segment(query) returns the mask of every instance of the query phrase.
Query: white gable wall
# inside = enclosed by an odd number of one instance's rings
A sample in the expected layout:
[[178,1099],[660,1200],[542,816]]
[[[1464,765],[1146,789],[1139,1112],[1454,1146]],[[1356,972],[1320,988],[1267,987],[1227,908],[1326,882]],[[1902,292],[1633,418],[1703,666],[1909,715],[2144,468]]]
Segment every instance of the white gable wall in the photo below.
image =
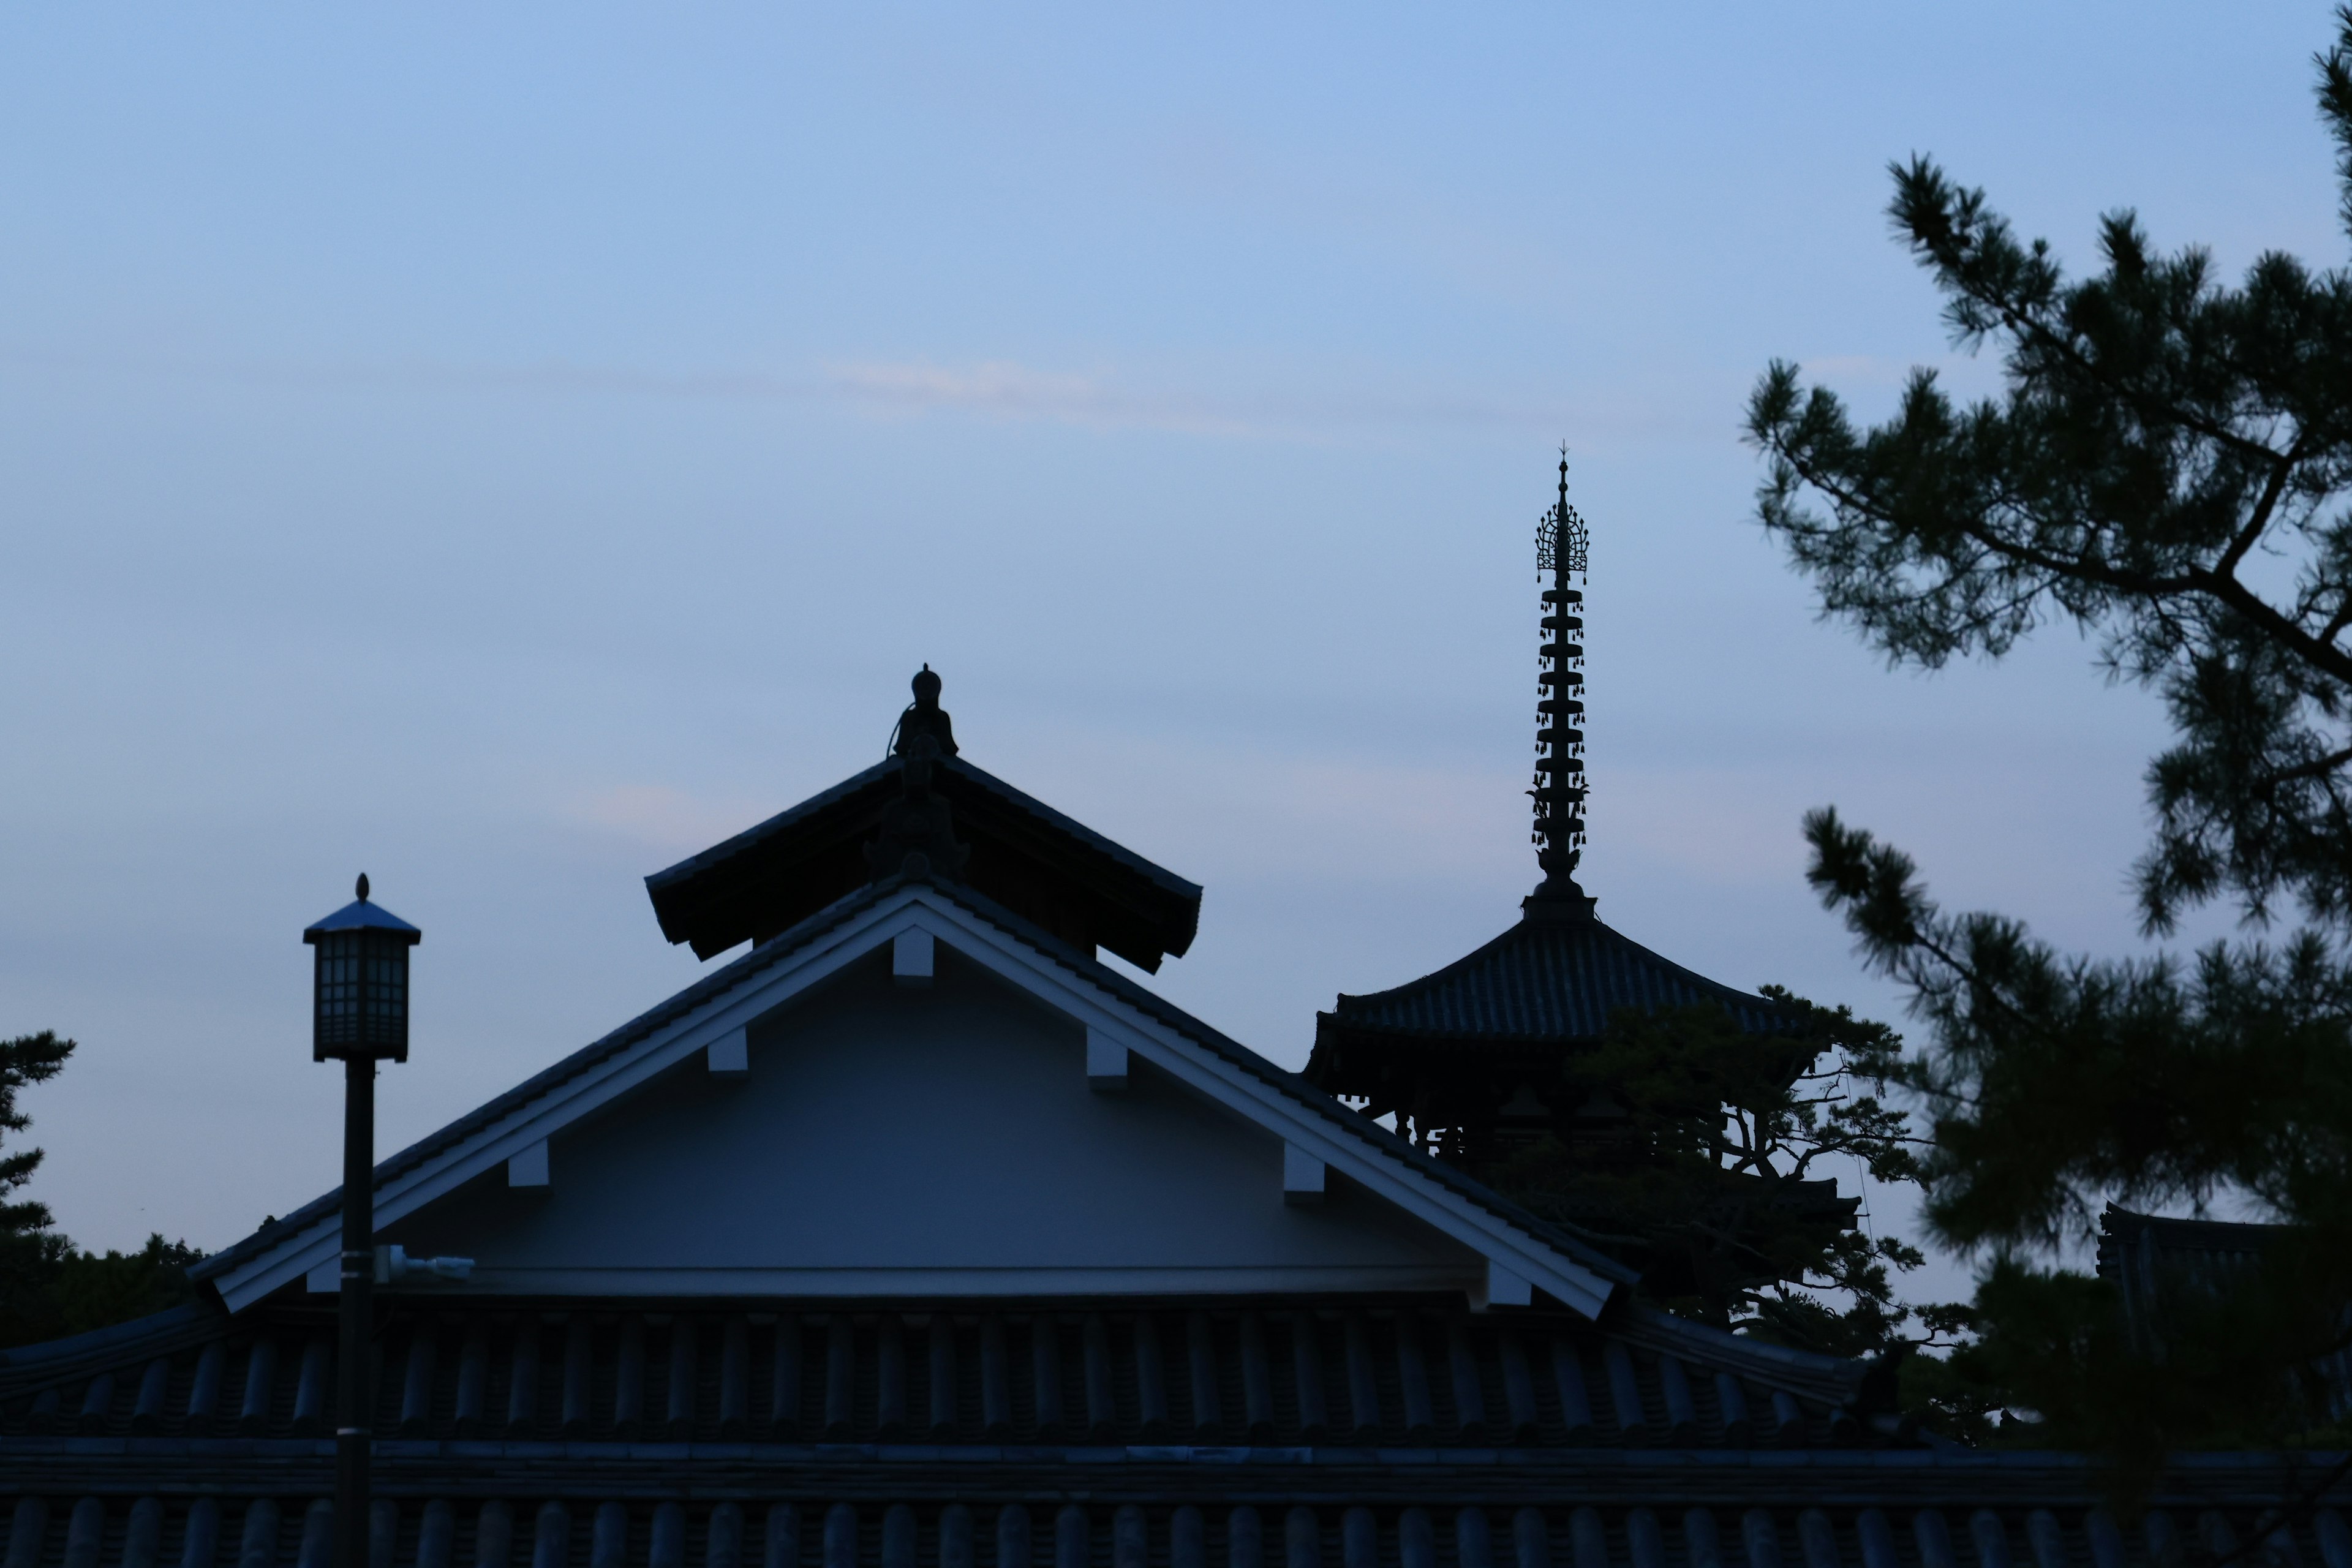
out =
[[[477,1215],[476,1233],[518,1223],[490,1190],[499,1184],[560,1194],[551,1148],[643,1109],[657,1111],[698,1072],[738,1080],[751,1077],[750,1026],[770,1039],[795,1006],[818,1000],[829,983],[869,963],[887,963],[915,989],[924,984],[921,947],[983,972],[1034,1009],[1032,1026],[1059,1039],[1062,1028],[1084,1029],[1083,1075],[1096,1090],[1118,1091],[1140,1079],[1147,1098],[1174,1086],[1284,1148],[1277,1182],[1288,1205],[1329,1208],[1340,1225],[1359,1220],[1389,1237],[1435,1233],[1484,1259],[1483,1276],[1460,1282],[1474,1302],[1525,1304],[1538,1288],[1587,1317],[1597,1315],[1617,1288],[1614,1277],[1495,1212],[1338,1106],[1291,1091],[1217,1046],[961,902],[947,889],[911,883],[777,952],[753,954],[725,968],[617,1047],[600,1044],[392,1161],[374,1183],[378,1237],[431,1255],[426,1226],[447,1232],[460,1208]],[[236,1311],[307,1276],[313,1289],[333,1289],[339,1234],[331,1194],[194,1270]],[[614,1224],[634,1212],[638,1228],[698,1224],[673,1207],[616,1204]],[[1225,1180],[1225,1162],[1213,1160],[1165,1184],[1205,1191]],[[730,1189],[720,1172],[702,1201],[726,1214]],[[1344,1270],[1308,1259],[1328,1289],[1349,1289]],[[999,1289],[960,1269],[940,1269],[978,1291]],[[1375,1263],[1379,1289],[1394,1288],[1402,1277]]]
[[824,1297],[1427,1289],[1484,1290],[1488,1268],[1480,1253],[1345,1180],[1331,1179],[1318,1203],[1286,1202],[1285,1141],[1138,1059],[1119,1094],[1090,1089],[1086,1028],[942,945],[929,985],[894,984],[888,951],[877,952],[749,1026],[747,1073],[713,1076],[698,1057],[549,1140],[546,1187],[511,1188],[501,1173],[473,1182],[384,1230],[412,1254],[455,1254],[477,1259],[469,1291]]

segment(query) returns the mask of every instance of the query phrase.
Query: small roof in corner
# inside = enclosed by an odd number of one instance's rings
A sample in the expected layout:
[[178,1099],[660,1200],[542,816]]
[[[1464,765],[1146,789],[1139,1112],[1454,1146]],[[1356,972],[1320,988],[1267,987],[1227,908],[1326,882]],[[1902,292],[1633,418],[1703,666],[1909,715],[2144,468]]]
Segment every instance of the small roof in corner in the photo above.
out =
[[[882,838],[894,808],[919,791],[944,802],[967,858],[953,874],[956,879],[1086,951],[1106,949],[1149,973],[1188,949],[1196,931],[1202,889],[960,758],[936,700],[939,683],[927,668],[917,679],[918,701],[902,720],[897,754],[714,847],[646,879],[665,936],[708,958],[746,941],[765,942],[898,866],[877,863],[870,847]],[[909,748],[906,737],[919,720],[938,742]]]

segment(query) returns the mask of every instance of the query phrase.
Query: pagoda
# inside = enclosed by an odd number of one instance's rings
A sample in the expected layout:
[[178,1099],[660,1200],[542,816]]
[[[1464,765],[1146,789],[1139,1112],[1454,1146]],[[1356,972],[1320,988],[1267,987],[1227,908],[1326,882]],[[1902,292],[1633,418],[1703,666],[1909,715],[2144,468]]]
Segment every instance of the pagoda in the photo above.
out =
[[1532,837],[1543,879],[1522,904],[1519,921],[1468,955],[1404,984],[1368,995],[1339,995],[1332,1011],[1318,1014],[1315,1045],[1305,1077],[1377,1118],[1393,1115],[1398,1130],[1450,1163],[1476,1171],[1549,1134],[1572,1148],[1609,1136],[1623,1111],[1605,1089],[1571,1090],[1564,1069],[1578,1054],[1596,1047],[1617,1010],[1720,1006],[1744,1032],[1764,1038],[1786,1032],[1793,1020],[1781,1004],[1704,978],[1604,924],[1576,877],[1586,834],[1583,617],[1590,531],[1568,500],[1568,466],[1563,450],[1558,500],[1538,524],[1538,573],[1545,579]]

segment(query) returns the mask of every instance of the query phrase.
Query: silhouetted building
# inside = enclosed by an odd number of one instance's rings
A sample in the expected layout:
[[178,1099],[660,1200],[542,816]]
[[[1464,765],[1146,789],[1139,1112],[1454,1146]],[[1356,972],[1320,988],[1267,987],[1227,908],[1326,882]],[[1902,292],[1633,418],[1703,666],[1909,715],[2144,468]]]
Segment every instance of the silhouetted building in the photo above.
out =
[[[2098,1277],[2113,1287],[2136,1351],[2161,1363],[2176,1338],[2178,1315],[2185,1309],[2194,1313],[2257,1277],[2269,1252],[2287,1231],[2278,1225],[2141,1215],[2109,1203],[2102,1214],[2095,1267]],[[2311,1364],[2328,1418],[2339,1424],[2352,1412],[2352,1349],[2336,1349]],[[2352,1306],[2336,1315],[2339,1325],[2352,1327]]]
[[[1098,946],[1147,964],[1189,943],[1200,889],[963,763],[928,680],[889,761],[648,881],[666,932],[706,953],[752,944],[676,996],[380,1163],[373,1175],[377,1244],[473,1265],[462,1279],[395,1268],[377,1293],[375,1568],[2122,1568],[2147,1552],[2095,1505],[2097,1478],[2073,1456],[1956,1453],[1895,1421],[1861,1365],[1744,1340],[1651,1311],[1629,1297],[1629,1270],[1096,960]],[[8,1568],[324,1568],[330,1545],[339,1194],[328,1193],[201,1264],[202,1302],[79,1338],[0,1353],[0,1502]],[[2214,1455],[2167,1476],[2156,1501],[2242,1531],[2277,1483],[2276,1457]],[[2301,1550],[2333,1565],[2341,1530],[2328,1514]]]
[[1318,1015],[1315,1046],[1306,1076],[1320,1088],[1360,1100],[1370,1117],[1395,1116],[1399,1128],[1457,1163],[1475,1168],[1525,1142],[1549,1133],[1569,1142],[1611,1134],[1622,1114],[1605,1088],[1571,1094],[1563,1080],[1570,1058],[1598,1045],[1612,1013],[1622,1006],[1651,1010],[1703,1005],[1721,1005],[1746,1029],[1768,1037],[1784,1024],[1771,1001],[1713,982],[1666,960],[1604,924],[1572,880],[1563,890],[1539,890],[1524,900],[1518,922],[1465,958],[1396,988],[1364,995],[1339,995],[1333,1011]]
[[[1513,927],[1465,957],[1399,987],[1366,995],[1340,995],[1331,1012],[1319,1014],[1307,1079],[1378,1118],[1393,1117],[1398,1130],[1450,1162],[1475,1171],[1546,1135],[1580,1151],[1606,1143],[1612,1158],[1639,1158],[1618,1135],[1624,1111],[1608,1086],[1571,1085],[1568,1069],[1580,1055],[1594,1049],[1617,1010],[1716,1006],[1760,1041],[1788,1028],[1790,1020],[1774,1001],[1712,981],[1664,958],[1605,924],[1575,877],[1586,836],[1583,596],[1587,564],[1587,529],[1569,502],[1563,455],[1556,504],[1538,526],[1538,573],[1547,574],[1538,703],[1538,758],[1531,790],[1539,881]],[[1850,1217],[1854,1202],[1838,1199],[1832,1181],[1781,1197]]]

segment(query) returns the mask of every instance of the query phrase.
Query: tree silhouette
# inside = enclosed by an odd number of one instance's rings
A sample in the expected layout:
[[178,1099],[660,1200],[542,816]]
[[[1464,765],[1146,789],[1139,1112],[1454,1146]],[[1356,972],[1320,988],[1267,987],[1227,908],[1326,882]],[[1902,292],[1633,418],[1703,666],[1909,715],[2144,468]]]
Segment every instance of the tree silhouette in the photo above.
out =
[[[1759,512],[1822,603],[1896,665],[1932,668],[1958,656],[1998,658],[2041,625],[2067,622],[2095,639],[2107,671],[2161,693],[2174,736],[2145,773],[2155,831],[2136,878],[2147,934],[2168,935],[2187,909],[2232,902],[2256,935],[2182,959],[2063,956],[2011,917],[1943,912],[1904,855],[1822,809],[1808,816],[1812,884],[1856,932],[1869,963],[1905,984],[1928,1041],[1888,1073],[1917,1096],[1936,1144],[1922,1163],[1931,1236],[1983,1258],[1975,1366],[2063,1436],[2104,1445],[2144,1471],[2168,1447],[2189,1443],[2285,1441],[2335,1419],[2320,1359],[2343,1346],[2352,1276],[2352,275],[2265,253],[2231,286],[2199,247],[2158,254],[2132,212],[2104,218],[2099,274],[2069,280],[2044,241],[2021,242],[1984,197],[1920,157],[1895,167],[1894,228],[1937,282],[1956,342],[2001,353],[2004,393],[1964,406],[1918,370],[1888,422],[1858,430],[1838,396],[1776,362],[1752,395],[1747,432],[1769,461]],[[2200,1206],[2228,1194],[2283,1225],[2260,1272],[2228,1289],[2183,1287],[2158,1346],[2133,1338],[2105,1288],[2053,1266],[2063,1247],[2095,1234],[2101,1203]],[[2340,217],[2352,232],[2352,6],[2317,59],[2319,115],[2338,147]],[[2263,941],[2291,913],[2298,929]]]

